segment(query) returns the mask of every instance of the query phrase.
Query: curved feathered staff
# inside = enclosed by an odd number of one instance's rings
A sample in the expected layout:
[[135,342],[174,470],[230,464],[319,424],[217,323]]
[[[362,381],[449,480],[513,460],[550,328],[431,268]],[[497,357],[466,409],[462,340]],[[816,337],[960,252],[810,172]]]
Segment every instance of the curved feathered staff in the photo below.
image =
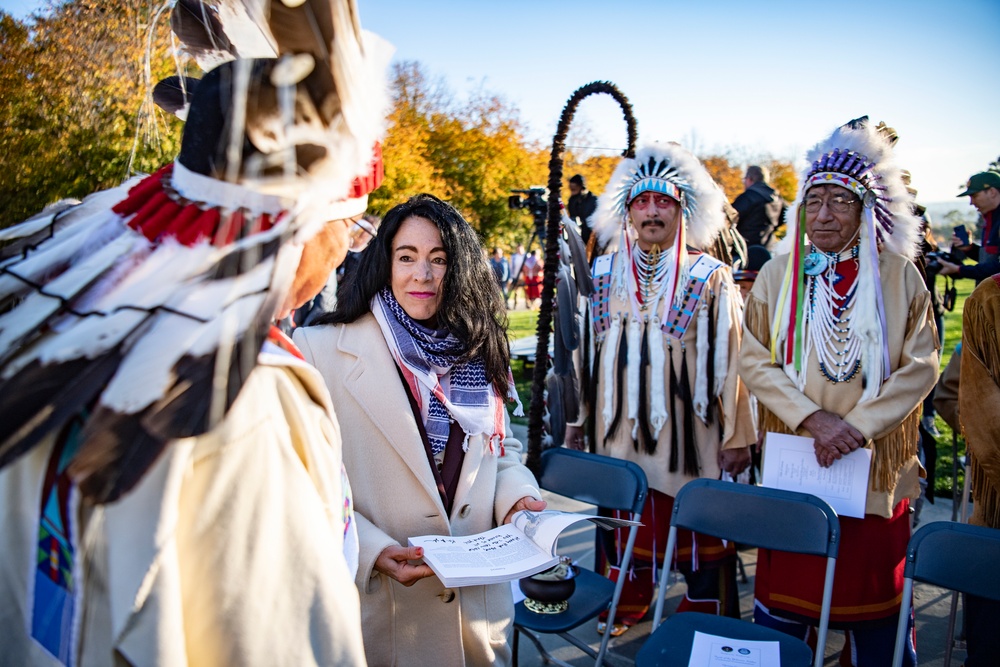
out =
[[[528,452],[526,464],[536,475],[540,472],[540,461],[542,446],[544,399],[543,393],[546,381],[549,340],[552,318],[553,301],[556,293],[556,282],[561,262],[559,252],[562,216],[560,207],[565,145],[569,126],[581,101],[590,95],[599,94],[609,94],[620,104],[627,127],[628,139],[627,147],[621,154],[625,157],[634,157],[637,136],[637,126],[629,99],[611,82],[598,81],[584,85],[575,91],[564,106],[553,142],[549,164],[548,199],[548,211],[543,284],[541,303],[537,324],[537,339],[529,415]],[[590,284],[588,271],[586,285]],[[577,280],[583,278],[577,274]]]

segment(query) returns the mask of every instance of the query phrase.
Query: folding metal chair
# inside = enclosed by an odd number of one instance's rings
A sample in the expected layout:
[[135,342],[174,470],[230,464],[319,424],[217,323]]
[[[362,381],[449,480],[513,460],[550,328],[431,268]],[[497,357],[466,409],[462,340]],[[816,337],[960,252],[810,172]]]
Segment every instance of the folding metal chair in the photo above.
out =
[[[779,642],[782,667],[822,665],[828,628],[835,566],[839,545],[840,528],[838,516],[825,501],[808,494],[707,479],[697,479],[686,484],[675,498],[659,593],[655,610],[652,633],[637,655],[636,665],[688,667],[695,631],[741,640]],[[815,658],[807,643],[782,632],[736,619],[693,612],[677,613],[660,625],[665,598],[666,583],[679,528],[733,541],[738,544],[827,557],[827,563]]]
[[[952,521],[967,522],[971,491],[971,475],[967,465],[967,456],[959,456],[955,453],[953,468],[956,471],[961,467],[964,479],[960,502],[957,499],[958,489],[956,472],[953,478],[953,500]],[[947,629],[947,642],[944,659],[944,667],[951,667],[952,655],[955,648],[961,646],[962,642],[956,639],[956,624],[959,599],[959,592],[952,592]],[[953,451],[957,453],[957,435],[953,433]]]
[[[560,448],[546,450],[542,455],[542,471],[538,481],[542,489],[579,501],[611,509],[631,512],[632,520],[639,521],[648,490],[646,477],[641,468],[634,463],[591,453]],[[595,652],[590,646],[569,632],[583,623],[596,618],[603,610],[609,610],[609,618],[613,619],[625,580],[624,576],[618,578],[617,584],[596,572],[581,567],[576,579],[576,587],[565,612],[550,615],[533,613],[521,601],[516,605],[513,644],[514,665],[517,665],[519,637],[522,633],[533,642],[546,662],[572,667],[550,655],[542,645],[537,634],[557,634],[595,659],[595,667],[603,662],[611,632],[604,632],[599,651]],[[631,526],[621,565],[623,573],[629,566],[638,526]]]
[[901,665],[907,623],[912,603],[913,582],[918,581],[995,600],[1000,600],[1000,534],[1000,530],[951,522],[934,522],[922,526],[912,535],[907,548],[901,608],[892,666],[897,667]]

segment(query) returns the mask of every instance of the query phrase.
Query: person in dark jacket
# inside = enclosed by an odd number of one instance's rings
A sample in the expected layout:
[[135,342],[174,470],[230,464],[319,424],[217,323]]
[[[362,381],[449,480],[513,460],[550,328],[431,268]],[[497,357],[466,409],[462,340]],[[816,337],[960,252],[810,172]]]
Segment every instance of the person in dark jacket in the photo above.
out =
[[567,206],[568,215],[572,219],[577,221],[580,226],[580,235],[585,244],[589,241],[591,230],[588,220],[595,211],[598,201],[597,196],[587,189],[582,174],[576,174],[569,180],[569,187],[571,194]]
[[966,278],[973,279],[978,283],[1000,271],[1000,172],[986,171],[974,175],[970,178],[964,191],[957,196],[970,196],[970,202],[979,212],[983,218],[981,244],[967,244],[953,235],[952,240],[953,248],[958,248],[967,256],[976,261],[976,265],[960,265],[941,260],[941,275],[953,275],[957,278]]
[[744,178],[745,191],[735,198],[732,204],[739,214],[737,230],[744,238],[748,246],[760,245],[772,251],[775,240],[775,233],[781,221],[786,204],[779,194],[767,183],[768,174],[765,168],[757,165],[750,165]]

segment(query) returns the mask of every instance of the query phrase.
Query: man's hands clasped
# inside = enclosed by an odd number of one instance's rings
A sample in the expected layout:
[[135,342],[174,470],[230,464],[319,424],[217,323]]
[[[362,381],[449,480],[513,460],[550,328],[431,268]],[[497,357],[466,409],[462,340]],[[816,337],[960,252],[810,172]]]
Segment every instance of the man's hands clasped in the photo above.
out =
[[845,455],[865,445],[865,437],[860,431],[835,414],[822,410],[818,410],[805,419],[802,424],[814,438],[814,445],[817,461],[822,467],[828,467]]

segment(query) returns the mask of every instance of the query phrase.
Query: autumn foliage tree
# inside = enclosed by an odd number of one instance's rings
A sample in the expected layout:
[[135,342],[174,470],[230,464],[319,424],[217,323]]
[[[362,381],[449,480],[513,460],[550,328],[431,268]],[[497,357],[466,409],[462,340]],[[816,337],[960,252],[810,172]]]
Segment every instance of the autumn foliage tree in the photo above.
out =
[[793,164],[789,162],[775,159],[770,159],[764,162],[764,166],[769,170],[770,175],[769,184],[788,202],[793,202],[797,195],[798,185],[798,178]]
[[[117,185],[134,172],[148,172],[170,160],[178,150],[180,125],[152,106],[147,85],[175,71],[168,53],[169,32],[163,3],[140,0],[76,0],[52,6],[48,12],[21,23],[0,10],[0,227],[17,222],[59,199],[84,196],[93,191]],[[148,46],[150,55],[148,77],[145,69]]]
[[564,174],[570,176],[578,173],[583,176],[588,190],[599,196],[605,189],[614,170],[622,159],[620,154],[592,156],[578,163],[573,164],[573,154],[568,152]]
[[731,201],[744,190],[743,179],[745,169],[738,165],[732,165],[726,157],[718,155],[702,157],[702,162],[708,172],[725,193],[727,201]]
[[[743,179],[746,169],[751,163],[744,164],[735,164],[725,155],[714,155],[701,158],[707,170],[724,191],[728,200],[732,201],[744,190]],[[793,163],[776,159],[772,157],[767,157],[752,163],[767,168],[769,173],[768,184],[776,190],[782,198],[789,202],[794,200],[797,192],[798,182]]]
[[371,208],[377,213],[383,213],[396,204],[417,193],[426,192],[440,196],[456,206],[479,232],[485,243],[507,245],[524,241],[531,230],[531,218],[520,211],[509,209],[507,202],[512,190],[547,181],[547,153],[543,148],[526,141],[517,110],[498,96],[482,91],[472,94],[467,101],[458,104],[442,83],[432,81],[418,62],[395,63],[393,70],[393,108],[383,148],[386,167],[386,183],[371,196]]
[[432,142],[431,119],[433,109],[441,104],[439,97],[442,93],[429,82],[424,72],[414,62],[394,66],[393,81],[393,107],[388,120],[389,129],[383,144],[385,178],[382,186],[369,196],[369,209],[381,215],[398,202],[412,195],[424,192],[433,193],[442,191],[445,186],[443,179],[436,172],[429,158],[429,146]]

